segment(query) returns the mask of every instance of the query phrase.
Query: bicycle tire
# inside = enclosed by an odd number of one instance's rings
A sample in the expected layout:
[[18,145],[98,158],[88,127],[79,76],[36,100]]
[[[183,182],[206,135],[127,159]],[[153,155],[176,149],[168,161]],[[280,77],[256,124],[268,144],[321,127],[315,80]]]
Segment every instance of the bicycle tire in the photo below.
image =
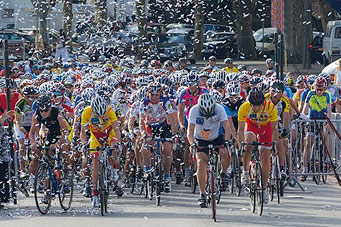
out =
[[131,194],[133,194],[135,189],[136,180],[137,180],[136,178],[135,167],[134,170],[129,173],[128,180],[129,190]]
[[280,199],[282,187],[282,185],[280,185],[284,182],[281,181],[281,177],[278,171],[279,171],[279,166],[275,165],[277,166],[276,169],[276,187],[277,199],[277,203],[280,204]]
[[255,198],[257,214],[258,212],[259,216],[261,216],[263,211],[264,195],[264,190],[262,169],[260,163],[256,163],[256,179]]
[[162,158],[159,158],[158,161],[157,168],[158,170],[155,177],[157,180],[155,184],[156,200],[156,205],[159,206],[160,206],[161,195],[162,179]]
[[[59,201],[61,208],[65,211],[69,210],[71,206],[73,198],[73,174],[67,173],[63,173],[63,179],[60,179],[60,191],[58,195]],[[68,201],[67,199],[65,204],[65,199],[68,197],[65,195],[69,195],[69,199]]]
[[194,194],[196,192],[197,184],[197,179],[196,174],[195,176],[193,169],[193,165],[190,172],[190,180],[191,192]]
[[241,179],[241,174],[242,174],[240,162],[240,158],[238,152],[236,154],[236,163],[234,175],[234,179],[235,183],[236,191],[237,196],[240,196],[242,188]]
[[230,180],[229,188],[230,192],[230,194],[233,194],[234,192],[235,179],[234,175],[235,177],[236,165],[236,160],[235,156],[237,155],[234,154],[232,155],[230,156],[232,156],[231,165],[231,169],[232,169],[230,177],[231,177]]
[[[324,173],[329,173],[328,163],[327,160],[327,155],[323,152],[325,152],[324,149],[323,145],[321,143],[320,147],[321,155],[321,172]],[[325,185],[327,181],[327,175],[321,175],[322,181]]]
[[316,174],[313,176],[313,180],[318,186],[320,182],[320,180],[319,169],[319,161],[318,148],[317,150],[315,143],[313,146],[312,153],[311,162],[310,164],[312,172],[312,173]]
[[251,212],[254,213],[255,213],[256,207],[256,196],[255,179],[255,174],[252,173],[256,171],[254,169],[253,171],[253,166],[250,161],[249,174],[250,178],[250,182],[248,186],[247,186],[249,190],[250,202]]
[[213,169],[211,166],[210,173],[210,198],[212,213],[212,219],[213,219],[215,223],[216,221],[216,208],[215,191],[215,183]]
[[99,164],[99,189],[100,203],[101,215],[104,216],[105,210],[105,206],[106,190],[104,184],[104,170],[104,165],[101,161]]
[[[44,215],[47,214],[51,206],[52,194],[52,183],[51,179],[49,175],[49,170],[47,165],[43,163],[44,164],[39,164],[37,169],[36,171],[34,185],[34,193],[35,201],[37,208],[40,213]],[[42,190],[43,192],[43,199],[39,199],[39,193],[40,195]],[[45,195],[46,195],[45,202],[40,201],[43,200]],[[43,206],[44,203],[47,206]]]

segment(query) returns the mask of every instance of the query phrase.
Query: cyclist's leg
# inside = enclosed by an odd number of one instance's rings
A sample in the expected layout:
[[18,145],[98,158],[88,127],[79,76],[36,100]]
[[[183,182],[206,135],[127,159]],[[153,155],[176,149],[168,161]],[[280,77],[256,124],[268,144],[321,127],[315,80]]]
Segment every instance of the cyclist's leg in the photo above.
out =
[[[208,156],[207,151],[200,151],[200,149],[197,153],[197,179],[199,187],[200,194],[204,194],[207,180],[207,170]],[[200,145],[200,140],[199,142],[199,147]]]
[[[185,176],[185,183],[189,183],[190,173],[191,159],[191,155],[189,147],[189,142],[187,138],[186,133],[184,133],[185,140],[184,153],[184,158]],[[188,125],[188,122],[186,116],[184,121],[186,129],[187,129]]]
[[[98,176],[99,162],[99,158],[100,152],[96,151],[89,151],[91,152],[92,166],[92,175],[93,191],[93,195],[96,196],[97,196],[98,193],[97,188]],[[90,149],[94,149],[102,147],[102,146],[94,135],[91,132],[90,141]]]
[[[267,188],[268,181],[271,169],[271,165],[270,161],[271,151],[272,145],[263,145],[261,146],[260,147],[260,160],[262,169],[263,179],[263,185]],[[272,137],[272,130],[271,123],[269,123],[259,128],[259,142],[262,143],[271,143],[273,142]]]
[[[246,122],[245,127],[246,125],[246,129],[244,137],[245,141],[245,143],[251,143],[257,140],[257,130],[256,126],[249,122]],[[248,145],[246,147],[245,145],[245,150],[243,154],[243,171],[244,173],[249,171],[249,164],[251,160],[251,152],[253,147]]]
[[310,158],[311,149],[312,143],[314,136],[314,127],[310,123],[308,130],[305,140],[304,146],[303,159],[303,172],[301,173],[307,173],[308,171],[308,166]]
[[22,173],[25,173],[26,171],[25,166],[25,162],[24,158],[26,154],[25,155],[25,151],[26,147],[24,143],[24,139],[22,138],[18,140],[19,146],[19,161],[20,171],[21,169]]

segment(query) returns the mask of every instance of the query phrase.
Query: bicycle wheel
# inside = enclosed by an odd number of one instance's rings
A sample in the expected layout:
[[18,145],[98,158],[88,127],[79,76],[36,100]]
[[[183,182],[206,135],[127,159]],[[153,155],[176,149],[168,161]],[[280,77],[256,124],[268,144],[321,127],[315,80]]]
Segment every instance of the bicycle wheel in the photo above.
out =
[[194,164],[192,164],[190,172],[190,180],[191,192],[194,193],[196,192],[197,183],[197,179],[194,169]]
[[[320,145],[321,157],[321,166],[320,164],[321,173],[329,173],[330,164],[329,166],[328,162],[328,158],[326,154],[324,153],[325,151],[322,144]],[[327,181],[327,175],[321,175],[321,176],[323,183],[326,183]]]
[[247,186],[249,191],[250,201],[250,205],[252,213],[254,213],[256,210],[256,174],[255,167],[252,166],[254,165],[250,162],[249,172],[250,180],[250,184]]
[[104,183],[105,185],[105,172],[104,165],[101,161],[99,164],[99,190],[100,202],[101,214],[103,217],[105,212],[106,206],[106,189]]
[[155,178],[156,180],[155,184],[156,198],[156,205],[158,206],[160,205],[161,195],[162,179],[162,160],[161,157],[158,161],[157,167],[158,171],[157,170]]
[[136,177],[136,175],[135,168],[131,170],[128,177],[128,182],[130,193],[133,194],[135,189]]
[[66,172],[66,174],[63,170],[62,176],[63,175],[60,180],[59,186],[60,188],[59,189],[60,191],[58,195],[59,199],[59,204],[60,202],[61,208],[65,211],[66,211],[70,209],[73,197],[73,174],[71,170],[70,173]]
[[215,189],[215,184],[213,168],[211,166],[210,171],[210,187],[209,187],[210,189],[209,193],[210,195],[210,199],[212,211],[212,219],[213,219],[215,223],[216,221],[216,206]]
[[255,168],[256,175],[255,182],[255,203],[257,212],[261,217],[263,210],[264,195],[264,191],[263,178],[262,171],[260,163],[256,163]]
[[311,162],[310,164],[312,173],[314,173],[313,180],[317,185],[320,183],[320,177],[319,172],[320,174],[319,167],[319,158],[318,145],[317,147],[315,143],[313,146],[311,158]]
[[276,185],[277,201],[279,205],[280,203],[280,194],[282,186],[281,185],[281,178],[279,166],[276,163],[276,167],[275,169],[276,173],[275,177]]
[[35,202],[38,210],[41,214],[47,214],[51,205],[52,195],[52,184],[51,177],[49,171],[49,167],[45,163],[38,165],[35,176],[34,189]]
[[234,156],[237,156],[233,154],[231,157],[232,157],[231,162],[231,169],[232,169],[230,177],[232,178],[230,178],[229,189],[230,193],[233,194],[234,192],[235,179],[236,163],[236,157]]

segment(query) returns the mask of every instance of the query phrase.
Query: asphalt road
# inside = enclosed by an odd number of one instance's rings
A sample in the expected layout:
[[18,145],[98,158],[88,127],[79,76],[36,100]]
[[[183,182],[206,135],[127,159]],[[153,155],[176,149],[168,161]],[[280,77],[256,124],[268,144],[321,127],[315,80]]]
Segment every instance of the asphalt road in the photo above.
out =
[[198,194],[192,194],[188,188],[181,185],[172,184],[173,188],[171,193],[161,195],[161,206],[157,207],[154,202],[137,195],[131,195],[126,189],[123,198],[116,198],[112,193],[110,197],[109,212],[106,216],[102,217],[99,209],[91,207],[90,199],[84,198],[77,188],[71,210],[64,212],[60,209],[57,199],[52,202],[52,208],[48,214],[44,216],[39,214],[36,208],[33,196],[25,198],[20,195],[18,205],[8,204],[0,212],[0,227],[17,227],[21,226],[48,227],[57,226],[61,227],[114,226],[122,226],[126,227],[135,226],[141,227],[146,226],[150,227],[157,226],[165,227],[170,226],[252,226],[341,226],[341,188],[336,186],[331,176],[328,184],[315,185],[310,178],[302,185],[307,189],[304,193],[298,188],[286,188],[284,197],[279,205],[274,201],[265,206],[263,216],[251,213],[250,208],[249,197],[244,195],[238,197],[227,192],[223,193],[221,201],[217,206],[217,224],[212,221],[210,208],[204,209],[198,207],[197,202]]

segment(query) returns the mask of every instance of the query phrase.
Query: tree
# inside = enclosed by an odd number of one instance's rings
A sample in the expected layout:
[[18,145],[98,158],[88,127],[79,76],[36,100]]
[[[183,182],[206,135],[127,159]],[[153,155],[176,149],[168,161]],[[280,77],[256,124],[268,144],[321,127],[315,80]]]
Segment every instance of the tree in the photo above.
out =
[[147,29],[147,25],[146,8],[146,4],[145,0],[136,0],[136,9],[137,23],[139,32],[138,45],[138,58],[141,59],[147,55],[147,50],[146,43],[148,40]]
[[303,40],[303,68],[308,69],[312,68],[311,67],[310,55],[308,47],[312,40],[312,7],[311,0],[305,0],[304,3],[303,23],[303,35],[304,33]]
[[42,38],[43,46],[45,52],[48,52],[49,47],[48,46],[48,40],[47,21],[47,17],[52,7],[56,4],[56,0],[31,0],[36,12],[36,14],[39,19],[39,31]]
[[322,31],[325,32],[328,21],[335,20],[337,19],[336,15],[337,15],[336,11],[324,0],[312,0],[313,10],[316,15],[317,13],[317,18],[321,20]]
[[95,20],[98,27],[101,28],[106,24],[107,18],[107,0],[95,0]]
[[195,0],[195,7],[194,34],[194,44],[195,58],[198,59],[202,59],[203,39],[203,34],[204,20],[203,7],[204,9],[205,0]]
[[66,45],[71,51],[72,49],[72,22],[73,18],[72,5],[72,0],[63,0],[63,10],[64,14],[63,21],[63,28],[66,35]]
[[238,34],[237,35],[237,40],[239,53],[241,58],[253,59],[257,58],[255,46],[255,42],[253,37],[252,22],[252,14],[256,8],[257,0],[242,0],[244,1],[237,0],[233,0],[233,4],[236,16],[236,26]]

